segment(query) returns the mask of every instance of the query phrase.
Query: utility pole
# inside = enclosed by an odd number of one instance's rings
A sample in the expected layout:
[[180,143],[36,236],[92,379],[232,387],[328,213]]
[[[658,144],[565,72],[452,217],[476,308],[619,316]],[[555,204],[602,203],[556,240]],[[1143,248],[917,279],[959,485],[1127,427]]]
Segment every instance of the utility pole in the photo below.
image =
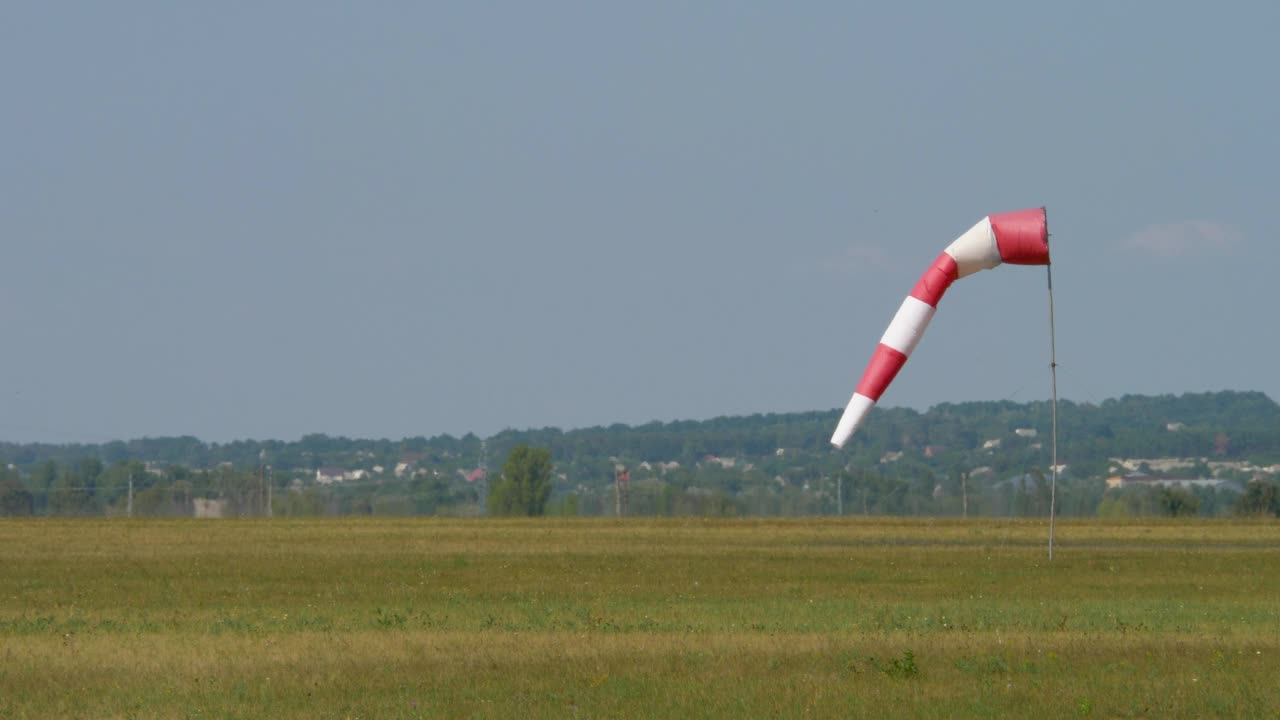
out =
[[615,466],[615,508],[616,516],[621,517],[626,516],[628,509],[630,472],[625,466],[619,464]]
[[842,487],[843,485],[843,473],[837,475],[837,514],[843,517]]
[[489,489],[489,485],[487,469],[487,439],[482,438],[480,445],[479,471],[480,470],[478,497],[481,513],[487,514],[487,500]]
[[127,511],[127,517],[132,519],[133,513],[133,480],[131,467],[128,470],[128,488]]
[[267,488],[267,496],[266,515],[269,519],[273,517],[273,494],[272,471],[270,466],[266,467],[267,480],[266,484]]

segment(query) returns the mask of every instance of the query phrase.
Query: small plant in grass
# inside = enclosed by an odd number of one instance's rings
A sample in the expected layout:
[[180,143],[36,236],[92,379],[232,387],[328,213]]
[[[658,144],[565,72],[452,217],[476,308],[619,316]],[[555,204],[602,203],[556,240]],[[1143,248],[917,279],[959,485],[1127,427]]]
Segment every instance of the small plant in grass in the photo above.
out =
[[914,653],[910,650],[906,650],[900,658],[890,657],[887,663],[881,663],[876,657],[869,657],[868,662],[874,669],[890,677],[907,679],[918,676],[919,670]]
[[381,629],[403,628],[408,618],[404,615],[393,611],[384,610],[383,608],[377,608],[375,622]]

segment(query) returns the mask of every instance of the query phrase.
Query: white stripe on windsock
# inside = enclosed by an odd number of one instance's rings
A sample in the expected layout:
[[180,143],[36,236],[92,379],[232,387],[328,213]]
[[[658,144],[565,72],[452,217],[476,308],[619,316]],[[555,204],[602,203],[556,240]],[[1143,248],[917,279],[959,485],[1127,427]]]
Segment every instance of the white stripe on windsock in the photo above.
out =
[[996,238],[990,220],[990,216],[986,216],[943,250],[957,262],[957,278],[962,278],[984,269],[991,269],[1001,264],[1001,258]]
[[855,392],[848,404],[831,439],[831,444],[841,448],[857,430],[875,404],[874,400]]
[[881,339],[880,342],[900,352],[909,357],[923,335],[936,311],[934,307],[912,296],[908,296],[900,307]]
[[[912,296],[908,296],[900,307],[880,341],[884,345],[909,357],[922,337],[936,311],[934,307]],[[838,447],[843,446],[863,422],[876,401],[855,391],[843,414],[830,441]]]

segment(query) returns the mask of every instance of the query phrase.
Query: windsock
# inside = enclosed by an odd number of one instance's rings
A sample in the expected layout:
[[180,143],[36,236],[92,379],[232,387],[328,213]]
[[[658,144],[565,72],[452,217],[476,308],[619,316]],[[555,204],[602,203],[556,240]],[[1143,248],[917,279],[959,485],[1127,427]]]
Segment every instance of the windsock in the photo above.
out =
[[897,312],[881,339],[831,438],[831,443],[838,448],[843,446],[859,427],[916,347],[933,317],[940,299],[955,280],[1004,263],[1020,265],[1048,265],[1050,261],[1045,208],[1036,208],[987,216],[949,245],[923,274]]

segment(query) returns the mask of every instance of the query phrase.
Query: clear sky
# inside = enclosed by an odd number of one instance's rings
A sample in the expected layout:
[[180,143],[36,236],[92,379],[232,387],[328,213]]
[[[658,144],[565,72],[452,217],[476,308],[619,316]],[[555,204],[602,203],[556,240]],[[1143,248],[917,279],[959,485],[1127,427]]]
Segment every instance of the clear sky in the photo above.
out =
[[[477,433],[843,407],[885,326],[921,271],[954,238],[987,213],[1047,205],[1054,257],[1061,395],[1073,400],[1222,389],[1260,390],[1280,399],[1274,284],[1279,263],[1280,3],[665,3],[529,2],[305,3],[3,3],[0,18],[0,440],[65,442],[192,434],[206,440],[293,438],[312,432],[368,437]],[[1048,397],[1048,332],[1044,269],[1004,266],[958,282],[942,303],[929,333],[881,403],[924,409],[937,402]]]

